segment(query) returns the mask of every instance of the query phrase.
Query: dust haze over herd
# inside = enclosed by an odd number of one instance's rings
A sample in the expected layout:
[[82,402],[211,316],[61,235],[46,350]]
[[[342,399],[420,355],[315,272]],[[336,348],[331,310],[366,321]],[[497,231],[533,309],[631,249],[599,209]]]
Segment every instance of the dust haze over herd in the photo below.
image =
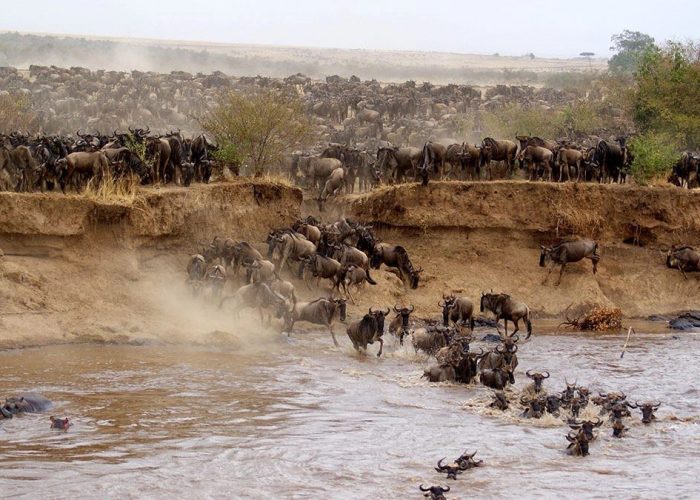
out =
[[700,4],[693,2],[433,1],[228,1],[40,0],[8,3],[0,8],[0,434],[0,481],[5,495],[50,498],[173,498],[187,494],[209,498],[539,498],[543,496],[689,498],[697,495],[698,363],[700,244]]

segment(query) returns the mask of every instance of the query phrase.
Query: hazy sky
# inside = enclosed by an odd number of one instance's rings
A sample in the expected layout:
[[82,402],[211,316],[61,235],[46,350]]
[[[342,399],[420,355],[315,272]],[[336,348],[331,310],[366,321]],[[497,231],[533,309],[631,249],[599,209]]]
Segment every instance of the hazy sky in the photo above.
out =
[[476,2],[453,0],[340,0],[166,0],[3,0],[0,5],[0,30],[40,32],[278,45],[350,48],[413,50],[513,55],[521,55],[531,52],[541,56],[573,56],[584,50],[608,57],[611,35],[629,29],[645,32],[662,41],[667,39],[682,40],[700,37],[700,0],[588,0],[573,2],[546,0],[497,0]]

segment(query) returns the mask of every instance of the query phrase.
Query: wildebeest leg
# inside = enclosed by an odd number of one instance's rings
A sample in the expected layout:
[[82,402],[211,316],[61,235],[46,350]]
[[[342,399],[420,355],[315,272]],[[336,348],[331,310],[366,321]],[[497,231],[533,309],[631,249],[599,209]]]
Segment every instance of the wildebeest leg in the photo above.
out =
[[[335,346],[338,347],[339,345],[333,331],[332,326],[333,325],[329,325],[329,331],[331,335]],[[357,346],[354,347],[357,349]]]
[[504,324],[506,338],[508,336],[507,329],[507,319],[504,318]]
[[543,285],[547,283],[548,280],[550,275],[557,263],[558,262],[552,261],[551,266],[550,264],[549,269],[542,283]]
[[[512,336],[516,334],[519,330],[519,319],[514,319],[513,321],[515,329],[511,335]],[[507,336],[507,333],[506,334]]]
[[681,272],[685,280],[686,279],[687,281],[687,276],[681,264],[679,262],[677,266]]
[[383,340],[384,339],[380,338],[378,340],[380,344],[380,348],[377,354],[377,357],[380,357],[382,353],[383,349]]
[[560,272],[558,280],[556,284],[556,286],[558,286],[560,285],[564,270],[566,263],[566,261],[565,258],[561,264]]

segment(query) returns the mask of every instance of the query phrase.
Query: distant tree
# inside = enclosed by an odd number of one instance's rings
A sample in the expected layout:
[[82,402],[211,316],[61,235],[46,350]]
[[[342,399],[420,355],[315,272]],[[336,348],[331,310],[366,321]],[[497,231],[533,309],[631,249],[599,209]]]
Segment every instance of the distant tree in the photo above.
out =
[[654,38],[646,34],[635,31],[624,30],[621,34],[616,34],[611,37],[613,44],[610,48],[616,52],[607,64],[609,68],[613,73],[632,74],[636,70],[640,59],[647,51],[653,51],[657,49]]
[[595,53],[593,52],[581,52],[579,55],[583,57],[589,58],[595,56]]
[[669,43],[661,49],[647,52],[640,58],[634,78],[634,85],[631,91],[631,98],[634,119],[640,131],[670,134],[677,138],[683,147],[696,148],[700,146],[700,75],[700,47],[693,44]]
[[308,143],[311,137],[312,127],[302,103],[298,98],[289,96],[270,89],[264,89],[248,95],[232,91],[221,96],[217,104],[201,121],[203,128],[215,138],[225,162],[237,164],[248,164],[256,177],[262,175],[267,167],[279,162],[285,153]]

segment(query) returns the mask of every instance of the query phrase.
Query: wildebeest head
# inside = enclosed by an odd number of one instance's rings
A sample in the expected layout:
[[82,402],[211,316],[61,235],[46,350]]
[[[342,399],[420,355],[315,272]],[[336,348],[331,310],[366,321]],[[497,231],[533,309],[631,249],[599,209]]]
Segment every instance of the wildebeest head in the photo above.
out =
[[613,437],[619,438],[623,437],[624,433],[626,430],[626,428],[623,423],[622,420],[615,420],[613,423]]
[[559,414],[559,409],[561,405],[562,401],[560,397],[556,395],[548,395],[546,398],[546,412],[556,416]]
[[579,432],[579,433],[573,435],[570,433],[566,435],[566,438],[570,443],[567,448],[572,455],[577,456],[587,456],[589,453],[589,441],[583,433]]
[[449,486],[444,487],[440,486],[431,486],[425,489],[422,483],[419,487],[420,490],[424,492],[424,497],[429,498],[432,500],[445,500],[444,493],[451,491]]
[[629,407],[634,408],[639,408],[642,413],[642,422],[647,425],[657,418],[654,413],[660,406],[661,402],[645,402],[640,404],[637,400],[634,405],[628,404]]
[[546,247],[541,245],[541,253],[540,257],[539,264],[540,267],[544,267],[546,263],[546,261],[550,259],[551,257],[552,248],[550,247]]
[[401,316],[401,327],[404,329],[408,329],[409,325],[409,319],[410,315],[414,310],[414,306],[410,305],[406,307],[399,308],[396,304],[394,307],[394,311],[397,315],[397,317]]
[[460,463],[454,462],[450,464],[443,465],[442,462],[446,459],[444,457],[438,461],[435,470],[442,473],[447,473],[447,479],[451,479],[456,480],[458,475],[469,468],[468,464],[464,462]]
[[372,314],[376,318],[377,324],[377,331],[380,336],[384,332],[384,325],[385,317],[389,314],[390,310],[388,307],[385,311],[380,309],[375,312],[371,306],[369,309],[369,314]]
[[328,299],[331,300],[335,303],[338,308],[339,314],[339,318],[341,322],[345,322],[346,320],[346,300],[341,298],[338,298],[334,299]]
[[443,320],[443,325],[446,326],[449,324],[449,318],[450,312],[457,298],[452,294],[447,296],[443,294],[443,299],[437,304],[442,308]]
[[528,398],[522,397],[520,402],[525,408],[523,415],[527,418],[534,418],[538,419],[542,417],[546,408],[546,399],[541,397],[532,398]]
[[549,378],[550,374],[546,371],[543,373],[537,372],[531,373],[532,370],[528,370],[525,375],[533,380],[534,384],[534,389],[536,393],[541,392],[542,388],[542,383],[544,379]]
[[480,466],[483,462],[483,460],[477,460],[473,459],[478,452],[478,450],[471,454],[466,451],[456,459],[456,463],[461,465],[466,464],[467,469]]
[[576,387],[577,389],[576,380],[573,384],[569,384],[567,380],[565,380],[566,385],[566,389],[562,392],[562,399],[565,401],[570,401],[572,397],[573,398]]
[[585,436],[588,441],[590,441],[594,439],[593,429],[601,426],[603,422],[600,418],[596,418],[596,421],[585,420],[581,421],[575,420],[570,420],[569,423],[570,428],[574,430],[578,430]]

